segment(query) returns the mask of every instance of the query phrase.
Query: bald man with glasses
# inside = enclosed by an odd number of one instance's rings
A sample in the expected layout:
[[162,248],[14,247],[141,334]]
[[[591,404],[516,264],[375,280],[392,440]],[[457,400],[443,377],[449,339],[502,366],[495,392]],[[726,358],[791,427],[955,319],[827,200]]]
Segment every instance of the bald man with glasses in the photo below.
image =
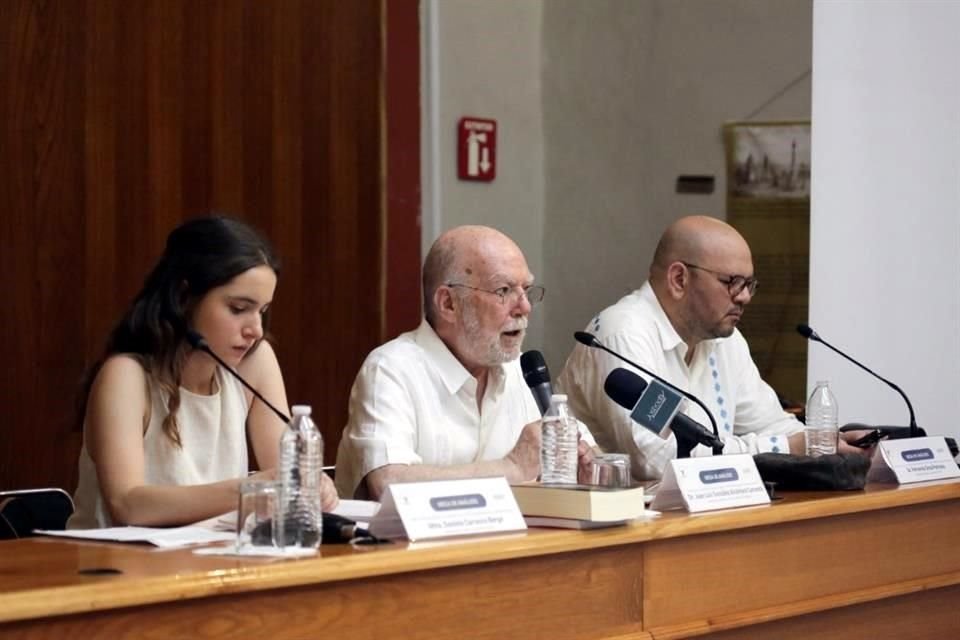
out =
[[[585,328],[604,344],[700,398],[709,408],[717,422],[725,454],[769,452],[804,453],[803,425],[783,410],[773,390],[761,379],[742,334],[735,328],[758,287],[749,247],[743,237],[724,221],[700,215],[679,219],[666,229],[656,249],[646,284],[594,317]],[[588,425],[602,450],[630,454],[634,478],[641,480],[660,480],[667,462],[676,456],[676,439],[667,428],[659,435],[632,421],[628,411],[611,401],[603,391],[605,378],[615,368],[628,366],[601,350],[576,345],[558,380],[575,414]],[[701,408],[688,402],[682,410],[693,419],[709,427],[710,421]],[[712,455],[711,450],[699,444],[690,455]]]
[[[462,226],[443,233],[429,250],[422,269],[424,318],[419,327],[375,349],[362,364],[350,396],[348,421],[338,450],[335,481],[341,497],[379,499],[389,483],[503,475],[512,483],[537,479],[540,469],[540,411],[522,376],[518,360],[530,312],[544,297],[544,288],[536,284],[521,250],[509,237],[487,226]],[[581,478],[586,475],[594,442],[586,431],[580,445]]]

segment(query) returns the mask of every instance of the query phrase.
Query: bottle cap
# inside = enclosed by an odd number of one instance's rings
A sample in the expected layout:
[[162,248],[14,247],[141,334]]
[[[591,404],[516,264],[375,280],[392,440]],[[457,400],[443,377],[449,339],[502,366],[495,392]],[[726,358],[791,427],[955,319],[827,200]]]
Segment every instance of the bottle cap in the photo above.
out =
[[312,411],[312,407],[309,405],[293,405],[292,408],[292,416],[305,415],[311,415]]
[[567,398],[568,399],[566,394],[559,394],[555,393],[551,395],[551,400],[555,402],[567,402]]

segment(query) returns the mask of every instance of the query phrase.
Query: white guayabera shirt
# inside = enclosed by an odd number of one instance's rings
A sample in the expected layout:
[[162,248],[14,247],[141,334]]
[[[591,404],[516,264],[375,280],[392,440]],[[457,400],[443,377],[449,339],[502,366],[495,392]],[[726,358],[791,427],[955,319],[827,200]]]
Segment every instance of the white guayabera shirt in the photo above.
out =
[[[540,418],[540,413],[530,390],[524,382],[518,359],[492,368],[480,409],[476,403],[477,380],[463,367],[424,319],[416,330],[405,333],[379,347],[369,354],[355,379],[349,400],[349,416],[338,450],[335,480],[340,497],[352,498],[364,477],[371,471],[389,464],[455,465],[504,458],[515,445],[525,425]],[[586,432],[584,438],[592,445],[594,441]]]
[[[717,422],[720,436],[725,444],[723,454],[770,452],[790,453],[786,436],[802,431],[803,425],[791,415],[783,411],[774,391],[761,378],[742,335],[736,329],[730,337],[699,342],[689,367],[685,361],[687,347],[666,316],[649,283],[602,311],[585,328],[606,346],[658,374],[676,386],[693,394],[707,405]],[[630,454],[636,479],[660,479],[668,462],[676,456],[676,439],[671,433],[667,439],[634,422],[627,411],[609,399],[604,391],[604,382],[609,372],[618,367],[630,369],[645,379],[649,377],[603,351],[577,344],[567,361],[559,381],[574,412],[588,427],[603,450]],[[690,418],[710,428],[711,422],[699,406],[686,401],[682,409]],[[699,444],[690,454],[694,456],[712,455],[712,450]]]

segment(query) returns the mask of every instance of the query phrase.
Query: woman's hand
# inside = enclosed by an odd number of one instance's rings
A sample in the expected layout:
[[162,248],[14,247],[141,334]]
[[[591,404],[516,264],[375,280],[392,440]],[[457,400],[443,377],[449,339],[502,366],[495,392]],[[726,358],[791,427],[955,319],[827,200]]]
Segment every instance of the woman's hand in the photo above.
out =
[[[328,512],[333,510],[338,505],[339,501],[338,495],[334,484],[330,477],[325,473],[321,472],[321,508],[323,512]],[[278,480],[278,474],[276,469],[268,469],[253,474],[246,479],[265,480]]]
[[334,484],[330,477],[325,473],[321,472],[321,503],[323,512],[328,512],[334,509],[338,505],[339,501],[338,495]]

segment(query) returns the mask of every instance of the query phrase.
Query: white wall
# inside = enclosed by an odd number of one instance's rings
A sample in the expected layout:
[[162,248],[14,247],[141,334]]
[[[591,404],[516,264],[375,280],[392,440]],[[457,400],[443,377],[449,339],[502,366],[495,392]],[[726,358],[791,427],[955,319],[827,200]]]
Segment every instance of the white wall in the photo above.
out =
[[[423,256],[441,231],[463,224],[484,224],[498,228],[514,239],[524,252],[530,268],[539,281],[543,282],[543,139],[540,91],[542,3],[538,0],[426,0],[422,3],[424,43],[424,156]],[[456,125],[464,115],[498,120],[497,175],[492,183],[460,181],[457,177],[456,148]],[[543,313],[533,313],[524,348],[538,348],[542,341]]]
[[[755,115],[753,119],[782,120],[807,119],[810,114],[810,81],[804,74],[810,67],[812,4],[810,0],[643,0],[546,0],[544,7],[544,68],[545,220],[544,243],[545,281],[550,291],[543,310],[547,316],[545,354],[552,371],[558,372],[573,345],[572,333],[583,328],[591,317],[643,282],[659,235],[670,222],[689,213],[703,213],[725,218],[725,163],[721,125],[748,117],[799,76],[803,79]],[[678,195],[673,191],[679,174],[707,174],[717,177],[713,195]]]
[[[960,387],[960,148],[960,41],[956,33],[960,20],[960,2],[889,0],[885,2],[816,1],[814,15],[810,323],[821,336],[900,385],[913,402],[919,424],[933,435],[958,435],[955,394]],[[829,377],[839,400],[841,420],[906,425],[906,409],[897,394],[819,345],[809,346],[809,382]]]

